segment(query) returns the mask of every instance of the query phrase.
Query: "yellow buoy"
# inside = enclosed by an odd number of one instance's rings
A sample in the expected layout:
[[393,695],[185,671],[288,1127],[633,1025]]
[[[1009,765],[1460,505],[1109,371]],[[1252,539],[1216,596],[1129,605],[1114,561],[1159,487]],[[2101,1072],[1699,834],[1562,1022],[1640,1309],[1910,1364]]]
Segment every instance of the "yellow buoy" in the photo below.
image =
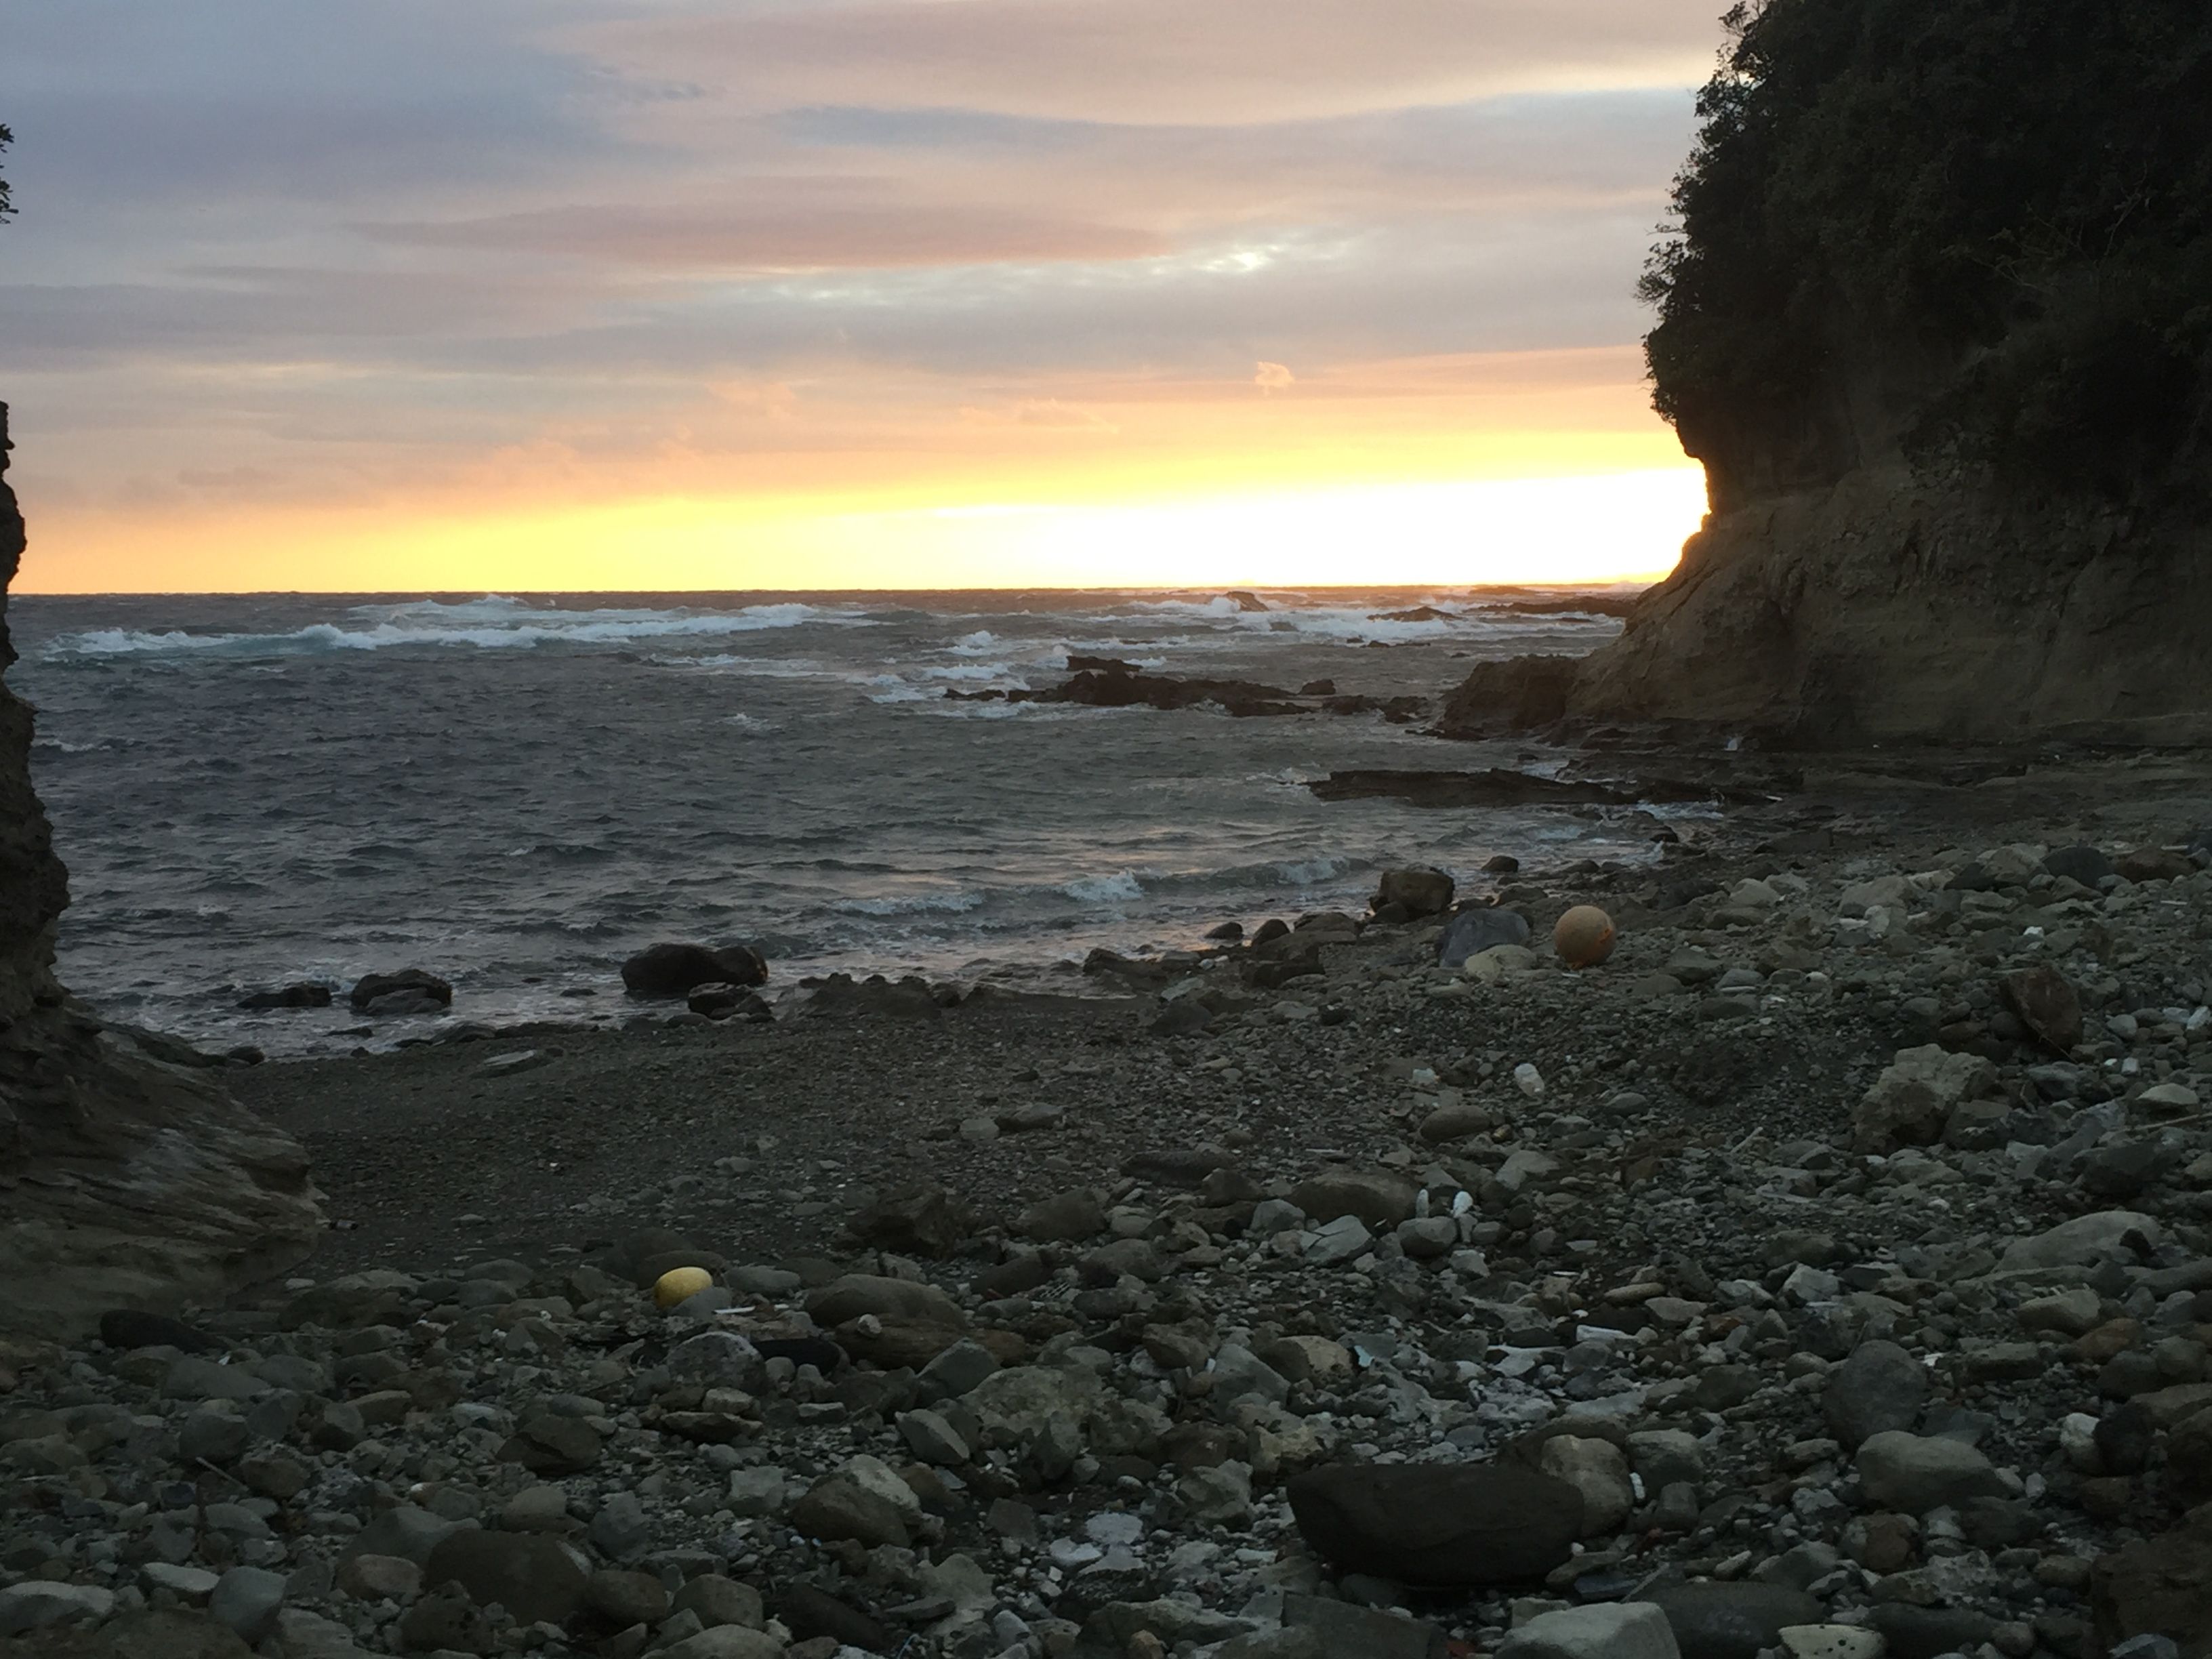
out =
[[696,1294],[711,1287],[714,1282],[711,1273],[699,1267],[683,1267],[670,1270],[660,1276],[653,1287],[653,1298],[657,1307],[662,1310],[671,1309]]
[[1600,964],[1610,956],[1617,941],[1614,923],[1607,913],[1595,906],[1582,905],[1568,909],[1555,924],[1553,941],[1559,957],[1571,968],[1581,969]]

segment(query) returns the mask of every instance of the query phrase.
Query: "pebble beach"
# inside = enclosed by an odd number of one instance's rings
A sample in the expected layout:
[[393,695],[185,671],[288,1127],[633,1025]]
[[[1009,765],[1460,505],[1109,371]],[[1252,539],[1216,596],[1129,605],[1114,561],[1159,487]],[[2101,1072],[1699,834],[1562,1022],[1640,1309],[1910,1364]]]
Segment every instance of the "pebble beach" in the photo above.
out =
[[[2212,1550],[2212,1304],[2211,788],[2190,766],[2142,757],[2027,766],[1974,788],[1873,789],[1863,775],[1677,838],[1657,865],[1529,862],[1455,891],[1455,908],[1514,911],[1530,940],[1437,966],[1451,915],[1295,916],[1270,940],[1096,963],[1090,997],[942,997],[893,981],[764,987],[769,1018],[713,1020],[660,1003],[616,1031],[538,1025],[356,1058],[231,1070],[240,1098],[308,1146],[332,1226],[305,1268],[224,1307],[112,1316],[97,1343],[12,1348],[0,1426],[0,1632],[22,1650],[346,1659],[352,1653],[673,1655],[679,1659],[1502,1654],[1517,1659],[2094,1658],[2131,1628],[2198,1617],[2197,1646],[2140,1637],[2135,1659],[2201,1651]],[[1552,923],[1572,903],[1602,906],[1620,935],[1607,960],[1573,972],[1549,948]],[[702,1268],[708,1288],[663,1309],[652,1286],[672,1267]]]

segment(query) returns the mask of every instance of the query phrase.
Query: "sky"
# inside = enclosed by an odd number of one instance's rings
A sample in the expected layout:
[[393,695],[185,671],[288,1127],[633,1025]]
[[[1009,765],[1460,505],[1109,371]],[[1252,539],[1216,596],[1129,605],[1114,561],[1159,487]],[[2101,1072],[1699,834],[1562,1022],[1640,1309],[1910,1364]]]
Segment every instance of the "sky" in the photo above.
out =
[[1419,584],[1626,579],[1663,573],[1704,508],[1702,477],[1648,405],[1634,286],[1720,40],[1719,0],[0,0],[0,118],[17,138],[3,163],[20,213],[0,228],[0,379],[32,539],[21,591],[496,590]]

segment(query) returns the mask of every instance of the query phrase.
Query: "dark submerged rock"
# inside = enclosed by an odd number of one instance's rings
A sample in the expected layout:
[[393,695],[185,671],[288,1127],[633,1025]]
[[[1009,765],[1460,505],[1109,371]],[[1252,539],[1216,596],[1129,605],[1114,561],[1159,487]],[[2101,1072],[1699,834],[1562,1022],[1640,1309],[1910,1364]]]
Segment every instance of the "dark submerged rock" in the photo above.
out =
[[768,982],[768,964],[758,951],[746,946],[711,947],[703,945],[665,942],[654,944],[625,961],[620,971],[625,988],[633,996],[674,999],[688,995],[695,987],[719,983],[744,988],[756,987]]
[[1308,1546],[1340,1571],[1369,1573],[1411,1585],[1450,1587],[1536,1582],[1567,1559],[1583,1526],[1583,1498],[1574,1486],[1531,1470],[1510,1465],[1336,1465],[1310,1470],[1292,1479],[1287,1492],[1298,1529]]
[[409,1003],[451,1006],[453,993],[450,982],[423,969],[411,968],[392,973],[377,973],[363,975],[353,987],[349,996],[349,1006],[357,1012],[386,1013],[417,1011]]

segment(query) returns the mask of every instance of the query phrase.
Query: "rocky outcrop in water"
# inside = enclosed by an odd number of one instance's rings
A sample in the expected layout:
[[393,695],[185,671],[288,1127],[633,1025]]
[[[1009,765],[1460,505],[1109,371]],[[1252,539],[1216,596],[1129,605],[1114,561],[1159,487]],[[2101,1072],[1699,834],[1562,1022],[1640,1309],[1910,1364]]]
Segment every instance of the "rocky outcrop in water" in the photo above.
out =
[[[302,1149],[231,1098],[210,1070],[174,1063],[175,1047],[105,1027],[70,1003],[52,974],[56,923],[67,901],[66,878],[28,775],[32,709],[0,686],[0,1334],[64,1334],[89,1330],[104,1310],[211,1298],[301,1261],[313,1247],[320,1219]],[[14,577],[26,543],[23,522],[4,476],[8,445],[5,405],[0,405],[0,592]],[[0,610],[0,668],[14,662]]]

